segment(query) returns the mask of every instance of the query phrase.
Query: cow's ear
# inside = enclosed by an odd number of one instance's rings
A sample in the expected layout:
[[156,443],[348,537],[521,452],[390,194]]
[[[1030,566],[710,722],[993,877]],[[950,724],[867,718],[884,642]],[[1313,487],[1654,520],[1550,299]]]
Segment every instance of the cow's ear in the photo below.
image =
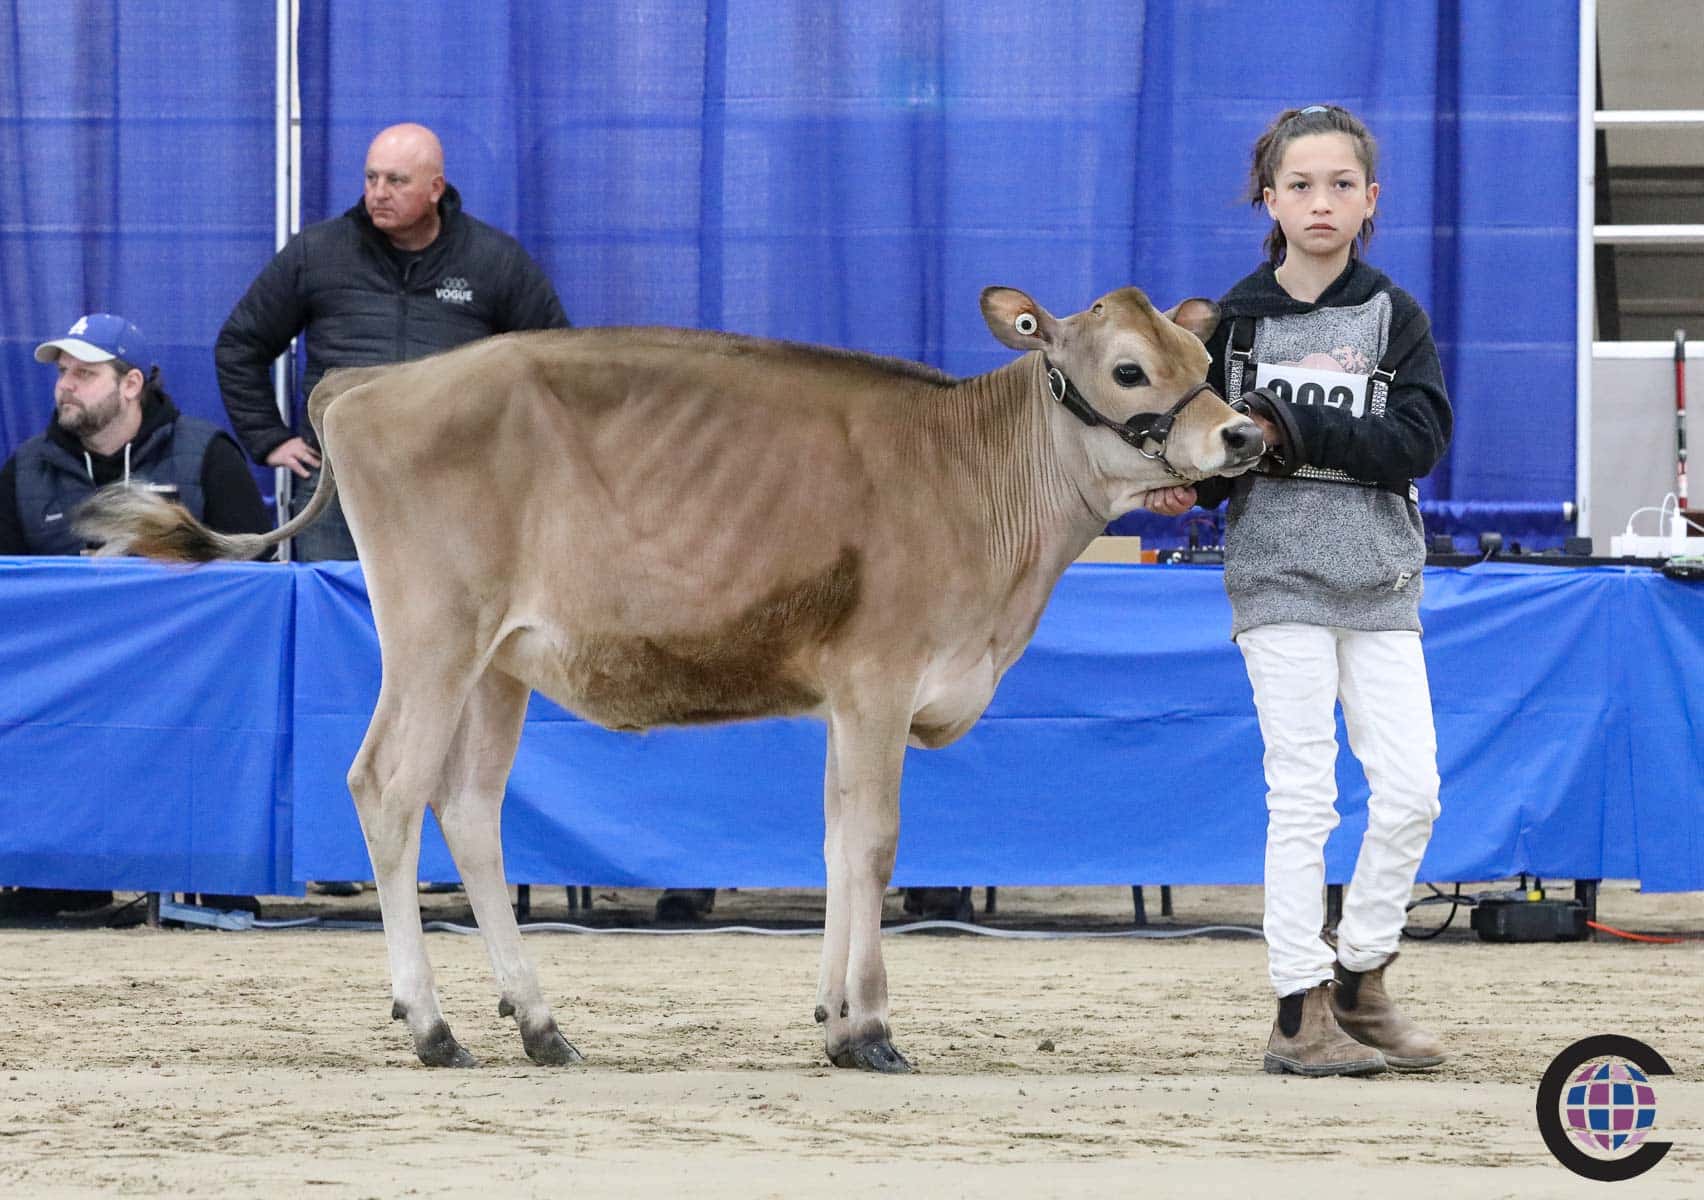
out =
[[1042,350],[1054,345],[1057,325],[1051,314],[1021,290],[991,285],[981,292],[981,308],[987,323],[996,338],[1010,348],[1020,350]]
[[1192,333],[1204,343],[1209,339],[1219,323],[1220,311],[1216,303],[1204,298],[1197,297],[1184,300],[1164,313],[1167,318]]

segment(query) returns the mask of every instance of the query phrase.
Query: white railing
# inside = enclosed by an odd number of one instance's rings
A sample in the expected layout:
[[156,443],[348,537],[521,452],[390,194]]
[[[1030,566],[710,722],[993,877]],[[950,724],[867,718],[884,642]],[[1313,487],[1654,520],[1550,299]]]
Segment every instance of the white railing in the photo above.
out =
[[1596,110],[1594,114],[1594,124],[1597,129],[1672,126],[1693,126],[1704,125],[1704,110],[1624,110],[1620,111]]
[[1704,242],[1704,224],[1676,224],[1624,225],[1592,225],[1594,242],[1598,244],[1676,244]]

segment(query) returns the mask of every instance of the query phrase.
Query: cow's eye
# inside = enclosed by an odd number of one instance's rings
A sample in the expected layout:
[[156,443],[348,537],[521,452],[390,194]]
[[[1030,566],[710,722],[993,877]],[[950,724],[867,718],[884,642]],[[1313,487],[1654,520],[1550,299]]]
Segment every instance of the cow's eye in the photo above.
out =
[[1148,379],[1141,367],[1132,363],[1120,363],[1114,369],[1113,374],[1115,381],[1119,386],[1127,388],[1142,386],[1148,384]]

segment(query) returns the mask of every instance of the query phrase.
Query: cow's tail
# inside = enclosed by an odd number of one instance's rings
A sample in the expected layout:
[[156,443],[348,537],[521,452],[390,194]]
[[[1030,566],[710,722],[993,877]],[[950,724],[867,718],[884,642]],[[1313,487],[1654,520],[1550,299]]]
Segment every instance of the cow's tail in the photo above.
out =
[[[104,487],[80,507],[73,521],[77,534],[98,545],[98,556],[139,556],[165,561],[192,563],[226,560],[252,560],[316,522],[334,497],[337,489],[331,454],[322,452],[319,486],[303,511],[284,525],[264,534],[225,534],[210,529],[182,506],[154,494],[117,483]],[[323,414],[333,400],[383,367],[330,371],[315,388],[309,403],[310,418],[324,448]]]
[[265,534],[225,534],[210,529],[180,504],[163,499],[156,493],[128,487],[123,482],[106,485],[80,507],[74,519],[77,534],[98,546],[94,553],[99,556],[140,556],[164,561],[195,563],[223,560],[251,560],[315,522],[337,491],[329,458],[323,458],[320,482],[306,509],[286,524]]

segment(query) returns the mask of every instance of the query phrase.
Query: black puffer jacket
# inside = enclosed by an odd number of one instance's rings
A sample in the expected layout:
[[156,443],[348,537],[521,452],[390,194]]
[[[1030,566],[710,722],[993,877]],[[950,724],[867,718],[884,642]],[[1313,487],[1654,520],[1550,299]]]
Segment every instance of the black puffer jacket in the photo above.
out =
[[281,421],[274,399],[269,367],[305,328],[306,369],[297,400],[297,408],[327,370],[339,367],[373,365],[415,358],[507,331],[569,327],[552,282],[514,238],[462,212],[458,192],[448,185],[439,203],[441,231],[432,244],[414,256],[395,251],[360,203],[338,217],[308,227],[292,238],[263,270],[226,320],[214,348],[218,379],[231,424],[257,463],[295,433]]

